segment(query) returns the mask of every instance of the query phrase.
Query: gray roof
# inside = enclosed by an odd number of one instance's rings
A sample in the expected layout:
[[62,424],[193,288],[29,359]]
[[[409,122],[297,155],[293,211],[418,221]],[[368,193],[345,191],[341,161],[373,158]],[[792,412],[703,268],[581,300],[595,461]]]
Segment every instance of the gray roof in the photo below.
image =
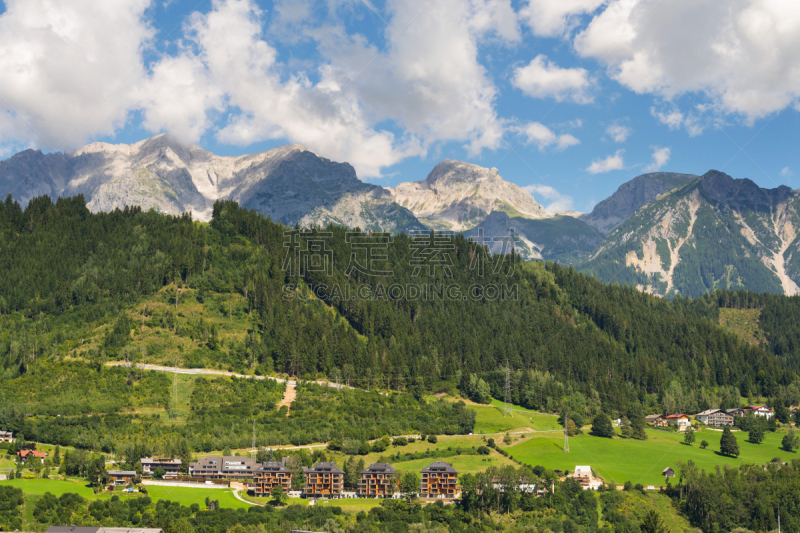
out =
[[268,461],[261,464],[257,471],[271,472],[277,472],[290,473],[290,471],[282,462],[274,461]]
[[367,468],[361,471],[360,474],[379,473],[383,473],[392,474],[396,472],[395,468],[389,464],[384,462],[377,463],[373,463]]
[[151,457],[149,458],[144,458],[140,459],[140,463],[144,465],[145,464],[172,464],[181,465],[181,459],[173,458],[165,458]]
[[436,461],[420,472],[425,473],[436,473],[440,472],[453,473],[458,473],[452,466],[446,463],[440,461]]
[[111,470],[107,471],[107,473],[112,476],[136,476],[138,472],[134,471],[133,471]]
[[305,471],[311,473],[318,472],[345,473],[335,463],[331,462],[320,462],[316,464],[311,468]]

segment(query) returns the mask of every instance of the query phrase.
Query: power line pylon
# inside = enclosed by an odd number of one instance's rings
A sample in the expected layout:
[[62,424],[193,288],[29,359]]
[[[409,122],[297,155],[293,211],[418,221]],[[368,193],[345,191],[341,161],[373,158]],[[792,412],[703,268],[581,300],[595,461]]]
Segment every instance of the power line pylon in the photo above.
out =
[[255,458],[257,453],[256,440],[256,421],[254,417],[253,424],[253,428],[252,443],[251,454],[253,458]]
[[569,453],[569,444],[568,437],[569,439],[568,430],[568,421],[569,423],[568,415],[568,411],[565,410],[564,415],[564,435],[565,439],[564,442],[564,451],[565,453]]

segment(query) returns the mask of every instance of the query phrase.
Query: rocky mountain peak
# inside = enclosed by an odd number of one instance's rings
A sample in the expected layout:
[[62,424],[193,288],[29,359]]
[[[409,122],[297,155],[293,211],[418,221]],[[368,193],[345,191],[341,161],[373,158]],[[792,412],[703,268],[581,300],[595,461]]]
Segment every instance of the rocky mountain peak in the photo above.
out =
[[785,201],[795,193],[790,187],[783,185],[773,189],[765,189],[760,187],[750,179],[735,179],[725,173],[715,170],[711,170],[702,176],[701,189],[708,199],[717,204],[723,204],[738,209],[751,209],[761,212],[770,212],[774,206]]

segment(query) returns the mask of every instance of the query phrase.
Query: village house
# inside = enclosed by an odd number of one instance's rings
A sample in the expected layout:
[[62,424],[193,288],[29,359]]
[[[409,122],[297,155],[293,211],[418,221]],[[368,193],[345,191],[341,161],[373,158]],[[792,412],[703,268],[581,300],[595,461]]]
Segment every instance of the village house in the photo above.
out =
[[734,416],[720,409],[710,409],[697,414],[695,417],[700,423],[710,426],[733,426],[734,420]]
[[360,472],[360,478],[358,490],[360,496],[365,497],[392,497],[397,491],[397,481],[395,478],[396,469],[387,463],[374,463]]
[[669,424],[666,419],[663,415],[659,414],[654,414],[652,415],[648,415],[645,417],[646,423],[652,426],[657,427],[665,427]]
[[756,416],[762,417],[768,420],[774,416],[773,410],[771,408],[761,405],[756,406],[751,405],[742,409],[745,415],[748,413],[752,413]]
[[252,480],[260,465],[255,459],[246,457],[232,456],[208,456],[199,459],[196,463],[190,463],[188,471],[191,477],[195,477],[209,479]]
[[571,476],[573,478],[577,481],[584,490],[598,490],[602,484],[602,480],[595,477],[590,466],[576,466]]
[[261,464],[254,474],[254,492],[255,496],[262,497],[270,496],[274,488],[278,487],[282,487],[284,494],[288,494],[291,489],[292,472],[280,462],[276,461],[269,461]]
[[182,462],[178,459],[150,457],[151,458],[144,458],[140,460],[142,467],[143,474],[150,476],[154,474],[156,470],[160,468],[165,471],[165,477],[176,477],[180,474],[180,470]]
[[33,450],[20,450],[16,455],[20,456],[22,461],[27,463],[30,459],[31,460],[39,459],[43,465],[47,454],[44,452],[40,452]]
[[459,492],[457,483],[458,473],[451,465],[438,461],[433,463],[421,471],[420,490],[420,497],[425,498],[456,498]]
[[108,470],[107,473],[110,477],[112,485],[125,485],[129,483],[133,483],[134,479],[137,475],[137,471]]
[[735,417],[743,417],[745,416],[745,412],[743,409],[739,408],[734,408],[730,409],[727,409],[726,412],[728,414]]
[[0,431],[0,442],[5,442],[12,443],[13,441],[13,433],[11,432],[4,431]]
[[680,413],[677,414],[667,415],[666,418],[668,424],[673,426],[677,426],[678,431],[684,431],[689,428],[691,424],[687,415]]
[[331,498],[340,498],[343,491],[344,485],[344,471],[339,468],[332,462],[318,462],[311,468],[305,470],[305,474],[306,484],[304,490],[305,497],[316,498],[324,497]]

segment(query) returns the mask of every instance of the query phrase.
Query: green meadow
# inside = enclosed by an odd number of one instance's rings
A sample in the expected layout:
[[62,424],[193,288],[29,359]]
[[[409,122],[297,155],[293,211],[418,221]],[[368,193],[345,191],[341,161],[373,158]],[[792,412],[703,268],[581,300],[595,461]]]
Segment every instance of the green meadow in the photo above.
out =
[[[695,433],[697,441],[691,447],[683,444],[684,435],[655,430],[647,430],[648,439],[644,441],[620,438],[608,439],[584,434],[569,439],[569,454],[563,451],[564,435],[550,436],[538,434],[530,439],[506,449],[515,459],[534,466],[541,465],[551,469],[572,470],[578,465],[588,465],[608,482],[622,484],[627,481],[649,485],[664,485],[665,481],[661,474],[666,467],[672,467],[678,476],[678,463],[692,461],[702,469],[711,470],[717,465],[737,466],[746,463],[766,463],[779,456],[782,461],[790,461],[799,455],[781,450],[780,445],[784,432],[766,433],[762,444],[747,443],[747,433],[735,432],[741,454],[735,458],[718,454],[721,431],[706,429]],[[703,451],[699,445],[702,440],[709,441],[709,447]]]

